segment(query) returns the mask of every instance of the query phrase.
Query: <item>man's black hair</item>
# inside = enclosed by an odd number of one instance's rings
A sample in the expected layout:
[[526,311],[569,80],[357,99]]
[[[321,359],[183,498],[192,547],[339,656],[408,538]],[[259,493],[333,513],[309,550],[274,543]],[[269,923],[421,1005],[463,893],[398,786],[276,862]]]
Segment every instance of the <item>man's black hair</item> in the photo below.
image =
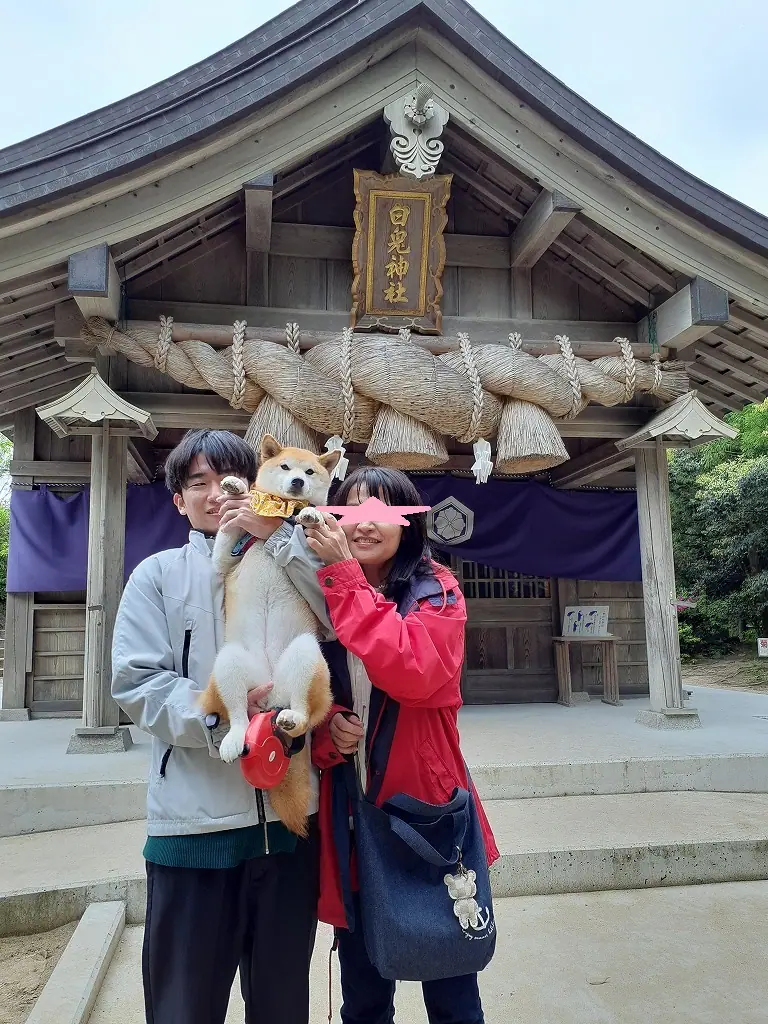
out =
[[239,436],[229,431],[223,430],[198,429],[187,431],[182,440],[170,453],[165,464],[165,479],[168,489],[174,494],[180,494],[188,482],[191,464],[198,455],[203,455],[210,466],[217,474],[230,474],[246,479],[249,484],[253,484],[257,471],[257,458],[250,446]]
[[[407,591],[413,577],[432,574],[432,553],[427,533],[426,516],[423,512],[407,516],[411,525],[403,529],[401,540],[386,579],[383,592],[387,598],[398,602]],[[375,496],[388,505],[414,506],[423,504],[422,497],[411,479],[401,471],[386,467],[364,466],[358,468],[340,484],[333,495],[332,505],[345,505],[351,494],[364,490],[368,496]]]

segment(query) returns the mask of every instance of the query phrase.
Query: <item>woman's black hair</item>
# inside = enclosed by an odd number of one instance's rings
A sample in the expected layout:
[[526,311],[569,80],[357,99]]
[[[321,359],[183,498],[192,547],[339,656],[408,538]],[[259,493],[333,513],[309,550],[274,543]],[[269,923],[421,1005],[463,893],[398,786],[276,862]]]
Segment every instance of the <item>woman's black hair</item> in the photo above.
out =
[[[399,602],[414,576],[432,574],[432,553],[428,538],[425,512],[408,514],[409,526],[403,528],[402,536],[385,583],[383,592],[388,599]],[[332,503],[336,505],[346,505],[349,495],[363,488],[368,495],[377,497],[388,505],[422,505],[423,500],[416,487],[406,474],[399,470],[374,466],[363,466],[352,472],[338,487],[334,493]]]
[[249,445],[237,435],[229,431],[223,430],[197,429],[187,431],[180,443],[170,452],[165,464],[165,479],[168,489],[174,494],[181,494],[182,490],[188,483],[191,464],[198,455],[202,455],[216,474],[230,474],[246,479],[249,484],[253,484],[257,471],[257,457]]

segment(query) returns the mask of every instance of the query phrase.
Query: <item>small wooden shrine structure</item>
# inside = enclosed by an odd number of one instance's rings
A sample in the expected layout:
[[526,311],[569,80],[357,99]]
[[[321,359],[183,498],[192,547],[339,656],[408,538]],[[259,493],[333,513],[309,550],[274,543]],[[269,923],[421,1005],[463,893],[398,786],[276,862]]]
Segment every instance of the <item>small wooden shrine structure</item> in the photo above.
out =
[[[92,482],[98,516],[89,533],[88,590],[15,589],[8,596],[2,718],[86,712],[85,732],[116,728],[108,693],[108,639],[123,555],[105,523],[123,523],[126,481],[145,485],[162,478],[164,458],[188,427],[222,427],[256,438],[267,429],[289,443],[344,446],[347,458],[478,479],[533,478],[559,490],[636,489],[643,583],[522,575],[465,559],[456,543],[469,519],[444,501],[434,527],[451,552],[469,604],[465,698],[475,702],[556,700],[553,637],[560,634],[565,606],[607,604],[616,645],[620,694],[651,692],[650,725],[697,724],[681,685],[665,448],[723,436],[722,413],[764,398],[768,381],[768,220],[705,185],[610,121],[533,62],[461,0],[305,0],[208,61],[124,101],[0,152],[0,429],[14,441],[13,488],[77,490]],[[579,643],[570,658],[573,694],[602,693],[601,644]],[[75,389],[86,378],[99,393],[104,415],[84,420]]]

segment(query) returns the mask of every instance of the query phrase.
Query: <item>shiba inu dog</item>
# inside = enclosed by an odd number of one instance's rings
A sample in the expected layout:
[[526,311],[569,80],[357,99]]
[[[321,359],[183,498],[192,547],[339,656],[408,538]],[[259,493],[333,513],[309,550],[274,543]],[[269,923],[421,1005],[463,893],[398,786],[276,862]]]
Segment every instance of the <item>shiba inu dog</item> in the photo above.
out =
[[[248,539],[243,531],[219,531],[213,548],[213,564],[225,580],[225,642],[215,660],[212,676],[200,702],[203,711],[229,721],[230,728],[218,751],[225,762],[234,762],[243,752],[248,720],[247,695],[252,688],[273,682],[268,708],[281,708],[275,726],[290,738],[300,737],[324,720],[331,706],[330,676],[316,637],[319,623],[282,568],[264,551],[264,542],[251,537],[242,555],[236,553],[241,541]],[[321,515],[310,506],[326,503],[333,470],[341,453],[336,451],[317,456],[306,450],[282,446],[268,434],[261,442],[261,464],[253,490],[254,508],[273,514],[288,516],[300,506],[299,521],[314,522]],[[290,830],[304,836],[310,797],[309,747],[293,756],[285,779],[268,793],[275,813]],[[226,477],[221,486],[229,494],[245,494],[248,486],[237,477]]]

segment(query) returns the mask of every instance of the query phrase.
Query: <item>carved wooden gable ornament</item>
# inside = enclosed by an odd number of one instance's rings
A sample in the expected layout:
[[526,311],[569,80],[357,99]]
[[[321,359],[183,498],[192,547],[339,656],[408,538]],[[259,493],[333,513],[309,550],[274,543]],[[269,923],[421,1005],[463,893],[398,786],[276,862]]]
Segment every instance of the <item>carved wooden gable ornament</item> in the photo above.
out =
[[396,332],[404,328],[423,334],[441,334],[442,275],[445,263],[445,244],[443,234],[447,221],[446,206],[450,195],[451,175],[434,176],[421,180],[395,175],[383,176],[375,172],[354,170],[354,183],[356,200],[351,325],[355,330]]

